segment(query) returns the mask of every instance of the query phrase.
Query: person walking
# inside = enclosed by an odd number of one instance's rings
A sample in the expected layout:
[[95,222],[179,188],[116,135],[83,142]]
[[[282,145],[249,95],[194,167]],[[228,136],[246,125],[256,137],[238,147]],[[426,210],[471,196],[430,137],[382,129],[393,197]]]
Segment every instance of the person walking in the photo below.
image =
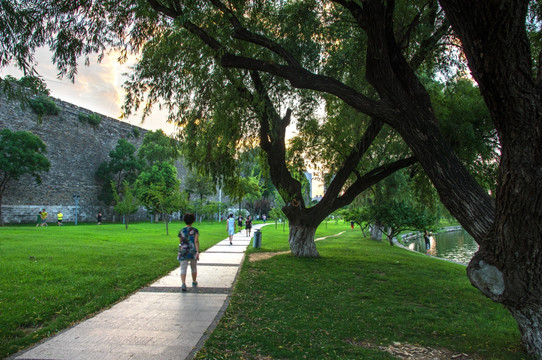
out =
[[41,214],[41,226],[48,226],[47,221],[46,223],[46,219],[48,215],[48,214],[45,209],[42,209]]
[[426,249],[426,253],[428,254],[430,249],[430,235],[428,231],[426,231],[428,230],[424,231],[424,240]]
[[240,215],[239,214],[238,220],[238,224],[237,224],[241,232],[243,225],[243,217]]
[[60,210],[59,210],[57,214],[57,224],[58,226],[62,226],[63,225],[62,223],[63,219],[63,215]]
[[246,220],[245,224],[246,232],[246,236],[249,237],[251,236],[252,220],[251,216],[249,215]]
[[233,235],[234,235],[236,231],[236,225],[235,220],[233,216],[233,214],[229,214],[229,215],[226,222],[227,224],[227,230],[229,238],[230,244],[231,246],[232,244]]
[[36,219],[37,220],[36,227],[40,227],[42,223],[42,211],[39,211],[39,212]]
[[192,280],[192,287],[197,287],[197,262],[199,259],[199,230],[191,226],[195,220],[195,215],[190,213],[186,213],[183,218],[186,226],[180,230],[178,235],[179,239],[179,250],[177,258],[180,263],[181,291],[187,291],[186,282],[186,277],[188,265],[190,263]]
[[102,216],[101,212],[99,212],[96,217],[97,219],[97,225],[101,225],[102,220]]

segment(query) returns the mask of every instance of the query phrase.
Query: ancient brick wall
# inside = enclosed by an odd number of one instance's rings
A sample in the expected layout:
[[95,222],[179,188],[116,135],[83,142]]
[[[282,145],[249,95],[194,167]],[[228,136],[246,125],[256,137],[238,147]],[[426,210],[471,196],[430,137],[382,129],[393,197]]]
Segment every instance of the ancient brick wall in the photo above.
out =
[[[7,101],[5,97],[0,96],[0,129],[7,128],[13,131],[28,131],[40,137],[47,146],[47,157],[51,163],[51,171],[42,174],[42,185],[37,185],[31,176],[26,176],[17,182],[11,182],[4,194],[2,208],[3,218],[6,223],[35,222],[38,211],[45,208],[49,214],[49,221],[55,221],[58,209],[64,214],[64,221],[72,222],[75,217],[75,204],[73,195],[79,195],[79,210],[78,221],[95,221],[96,213],[103,212],[105,221],[112,220],[112,208],[104,206],[97,198],[99,191],[99,185],[94,176],[100,163],[108,160],[108,154],[117,145],[117,141],[122,138],[139,147],[147,130],[102,115],[100,124],[95,126],[79,120],[79,113],[92,114],[89,110],[55,99],[56,104],[62,109],[58,116],[44,115],[40,124],[37,115],[28,107],[22,110],[18,101]],[[146,216],[144,211],[140,211],[139,218]]]

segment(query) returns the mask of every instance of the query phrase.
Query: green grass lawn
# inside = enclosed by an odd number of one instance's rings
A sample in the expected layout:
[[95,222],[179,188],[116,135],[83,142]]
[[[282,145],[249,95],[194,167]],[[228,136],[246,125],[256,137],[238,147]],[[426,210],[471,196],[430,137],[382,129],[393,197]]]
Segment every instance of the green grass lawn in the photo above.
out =
[[[321,225],[315,237],[343,231],[341,236],[318,241],[317,247],[321,257],[317,259],[301,259],[288,254],[279,255],[266,260],[251,262],[246,259],[227,312],[197,358],[215,359],[395,359],[390,355],[373,347],[398,343],[450,350],[456,353],[464,353],[484,359],[526,359],[520,344],[520,335],[515,322],[506,310],[481,295],[468,281],[464,266],[446,262],[391,246],[385,241],[380,243],[362,238],[359,229],[351,230],[348,224],[329,222],[327,228]],[[287,237],[281,228],[269,225],[262,230],[262,250],[288,251]]]
[[[0,228],[0,315],[0,358],[7,356],[104,308],[173,270],[178,264],[176,259],[178,240],[176,236],[183,223],[171,223],[168,236],[164,224],[135,223],[126,228],[121,224],[88,224],[57,226],[51,223],[48,227],[20,226],[8,226]],[[201,231],[200,244],[202,251],[227,237],[225,224],[214,222],[195,226]]]
[[[300,259],[287,254],[256,262],[245,261],[227,311],[198,357],[213,359],[392,359],[387,353],[361,344],[384,346],[397,342],[447,349],[479,356],[483,359],[526,359],[520,345],[520,337],[515,322],[505,310],[482,296],[467,280],[464,266],[449,263],[362,238],[359,229],[351,230],[348,223],[331,221],[320,226],[316,234],[317,238],[345,232],[340,236],[318,241],[317,247],[321,257],[317,259]],[[122,224],[35,227],[31,226],[0,227],[0,358],[7,356],[104,308],[164,275],[176,267],[177,232],[183,225],[177,222],[170,225],[170,235],[166,236],[164,224],[130,224],[127,231]],[[262,249],[249,248],[249,252],[288,251],[288,228],[273,223],[263,228]],[[203,223],[196,226],[200,231],[201,250],[205,249],[226,237],[225,223]]]

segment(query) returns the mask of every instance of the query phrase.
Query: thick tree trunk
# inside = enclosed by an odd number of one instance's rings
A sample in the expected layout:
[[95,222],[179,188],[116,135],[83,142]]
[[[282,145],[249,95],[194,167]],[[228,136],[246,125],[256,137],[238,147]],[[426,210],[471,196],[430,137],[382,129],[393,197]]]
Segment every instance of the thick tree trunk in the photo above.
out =
[[289,240],[290,248],[292,252],[295,256],[306,257],[318,257],[319,255],[315,245],[314,236],[316,229],[314,226],[294,225],[290,222],[289,231]]
[[542,348],[542,302],[539,301],[535,304],[531,304],[520,309],[516,308],[508,308],[514,318],[517,322],[522,336],[522,341],[528,353],[533,355],[537,360],[542,358],[540,351]]
[[541,74],[533,74],[533,63],[529,41],[525,28],[529,0],[471,1],[439,0],[461,40],[470,68],[490,111],[501,142],[502,152],[499,169],[495,221],[487,236],[475,239],[480,243],[480,249],[468,266],[468,276],[474,286],[491,299],[504,305],[517,321],[526,350],[537,359],[542,359],[542,151],[542,85],[540,79]]
[[370,231],[371,237],[373,240],[381,242],[382,240],[383,230],[382,225],[377,223],[378,224],[374,224],[370,227]]

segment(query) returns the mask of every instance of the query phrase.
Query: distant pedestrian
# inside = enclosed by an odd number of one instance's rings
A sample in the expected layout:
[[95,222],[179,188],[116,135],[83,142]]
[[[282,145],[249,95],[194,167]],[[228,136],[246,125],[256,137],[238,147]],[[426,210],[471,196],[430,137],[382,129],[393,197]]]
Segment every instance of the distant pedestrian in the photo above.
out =
[[97,225],[101,225],[102,221],[102,216],[101,212],[99,212],[96,217],[97,219]]
[[41,226],[48,226],[47,221],[46,223],[46,219],[48,215],[48,214],[45,209],[42,209],[41,214]]
[[265,225],[267,217],[264,213],[262,216],[263,222]]
[[37,216],[36,221],[36,227],[40,227],[42,223],[42,211],[40,210]]
[[425,231],[424,234],[424,239],[425,245],[427,252],[429,251],[430,247],[430,235],[428,231]]
[[246,236],[249,237],[251,236],[252,221],[252,217],[249,215],[246,220],[245,224],[246,232]]
[[182,291],[187,291],[186,282],[186,276],[188,265],[190,263],[192,279],[192,286],[197,288],[197,262],[199,259],[199,230],[191,226],[195,220],[195,215],[190,213],[186,213],[183,218],[186,225],[185,227],[181,229],[178,235],[179,239],[179,250],[177,259],[180,261],[180,274],[182,283],[181,288]]
[[351,221],[350,223],[352,231],[354,228],[354,223],[355,225],[354,221]]
[[229,214],[229,215],[226,221],[227,225],[227,230],[229,238],[230,244],[231,246],[232,244],[233,235],[234,235],[236,231],[236,225],[235,220],[233,216],[233,214]]
[[63,225],[62,223],[63,219],[63,215],[60,210],[59,212],[58,210],[57,217],[57,224],[58,226],[62,226]]
[[241,232],[243,225],[243,217],[240,215],[239,214],[238,221],[238,226]]

